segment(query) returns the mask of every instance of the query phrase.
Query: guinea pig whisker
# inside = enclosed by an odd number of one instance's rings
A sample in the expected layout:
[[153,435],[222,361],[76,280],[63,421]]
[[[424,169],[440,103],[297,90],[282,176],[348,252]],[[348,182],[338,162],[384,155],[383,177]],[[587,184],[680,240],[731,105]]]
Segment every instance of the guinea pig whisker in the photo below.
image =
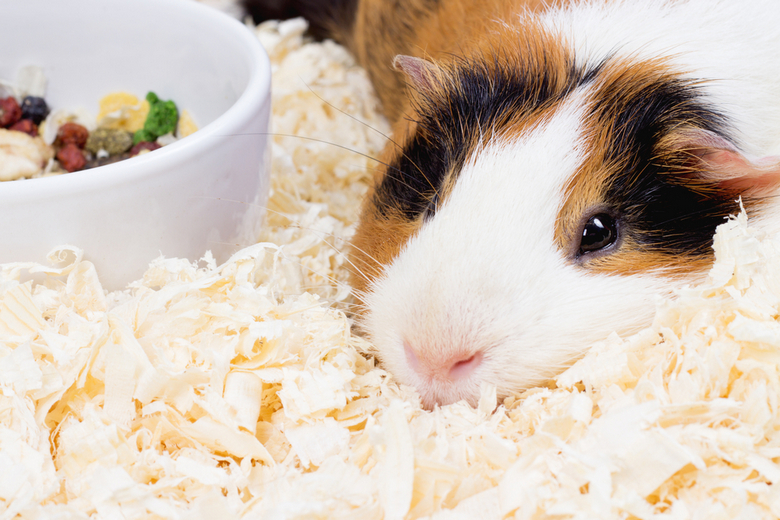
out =
[[[343,287],[348,288],[352,293],[352,287],[334,277],[316,270],[299,261],[297,261],[290,257],[284,254],[283,248],[282,248],[280,257],[284,260],[297,265],[307,270],[316,275],[320,276],[329,282],[331,286],[338,287]],[[301,287],[310,288],[321,288],[321,285],[313,284],[303,285]],[[213,242],[218,244],[239,246],[241,245],[228,242]]]
[[[353,244],[349,244],[349,246],[359,252],[367,258],[373,261],[375,265],[366,267],[371,267],[373,271],[371,274],[378,275],[382,272],[384,265],[377,259],[363,249]],[[357,270],[357,267],[350,261],[350,262]],[[366,278],[366,281],[371,281],[370,279]]]
[[390,168],[392,167],[377,158],[370,155],[351,148],[347,146],[317,138],[299,135],[270,132],[246,132],[248,133],[226,134],[219,134],[223,137],[236,137],[258,135],[277,137],[296,138],[333,146],[359,155]]
[[[353,288],[352,293],[352,295],[356,298],[361,302],[365,302],[367,298],[370,294],[370,291]],[[368,310],[368,306],[366,305],[365,307],[367,311]]]
[[[353,302],[333,300],[324,297],[321,301],[322,301],[328,305],[328,307],[343,311],[346,313],[357,314],[368,309],[364,304]],[[307,291],[314,289],[320,289],[322,285],[314,284],[308,284],[306,285],[300,285],[300,290]]]
[[[361,276],[366,282],[370,283],[373,280],[365,272],[356,265],[353,261],[349,259],[349,257],[345,255],[344,257],[347,262],[351,265],[355,272]],[[381,272],[374,267],[370,266],[374,271],[373,275],[377,275]]]
[[364,250],[352,244],[348,244],[347,239],[334,234],[301,225],[293,221],[289,215],[267,208],[267,210],[275,213],[280,216],[287,218],[292,221],[289,227],[297,228],[308,231],[314,234],[337,253],[343,256],[347,262],[355,268],[357,272],[363,276],[366,281],[371,281],[349,258],[347,254],[343,250],[339,249],[333,244],[326,241],[325,237],[331,238],[335,241],[344,242],[347,247],[351,247],[363,254],[367,258],[375,262],[375,266],[368,266],[375,270],[373,274],[379,274],[383,266],[381,262]]
[[[344,243],[346,247],[352,247],[359,251],[368,259],[374,262],[376,265],[366,265],[371,269],[371,273],[375,275],[380,274],[383,266],[380,261],[362,249],[352,244],[347,244],[348,240],[337,235],[302,225],[294,220],[294,217],[289,214],[274,210],[266,206],[264,209],[279,216],[290,220],[289,227],[304,230],[316,235],[324,243],[334,251],[345,259],[355,270],[360,275],[368,282],[371,282],[370,278],[349,259],[348,254],[341,249],[327,241],[326,238],[331,238],[335,241]],[[217,197],[216,200],[224,201],[242,204],[251,204],[244,201]],[[234,245],[239,248],[241,244],[233,244],[231,243],[227,245]]]
[[[342,256],[366,282],[371,282],[371,278],[364,273],[355,263],[351,261],[347,255],[325,240],[320,236],[324,243],[338,254]],[[380,262],[374,258],[358,248],[356,248],[369,258],[375,262],[376,262],[377,266],[381,266]],[[318,230],[309,230],[314,234],[321,233]],[[380,271],[376,271],[372,274],[379,274]],[[375,266],[367,266],[373,269],[375,269]],[[327,232],[323,234],[328,235]]]
[[[675,215],[674,217],[657,223],[659,227],[673,221],[678,221],[683,220],[687,218],[694,217],[705,213],[712,210],[709,208],[701,208],[701,209],[693,211],[688,212],[680,215]],[[726,217],[724,215],[724,222],[726,221]]]
[[[327,237],[340,241],[347,242],[347,240],[332,233],[323,232],[309,227],[303,226],[297,223],[293,222],[289,227],[301,229],[316,235],[325,244],[335,252],[340,255],[348,262],[354,266],[346,254],[340,249],[326,240]],[[349,285],[333,277],[320,272],[316,271],[300,262],[296,262],[289,257],[283,254],[282,257],[286,260],[305,268],[329,281],[331,285],[348,287],[352,289]],[[265,210],[276,214],[293,221],[293,218],[289,215],[266,207]],[[252,204],[247,202],[217,197],[216,200],[220,200],[230,202],[242,204]],[[220,244],[241,247],[241,244],[226,242],[214,242]],[[370,281],[362,272],[360,274]]]
[[275,137],[279,137],[296,138],[310,141],[328,145],[343,149],[364,157],[388,167],[391,167],[382,161],[370,155],[351,148],[347,146],[317,138],[292,134],[288,134],[271,132],[250,132],[252,133],[229,134],[223,134],[224,136],[233,137],[252,135],[265,135]]
[[363,305],[358,303],[343,302],[327,302],[330,307],[343,312],[349,316],[347,317],[353,318],[358,315],[366,311],[368,309]]
[[312,268],[300,261],[295,260],[285,254],[282,247],[281,253],[281,257],[285,260],[293,264],[295,264],[307,270],[316,275],[320,276],[329,282],[332,286],[337,287],[345,287],[351,290],[353,289],[346,283],[339,280],[327,274],[321,272]]
[[302,81],[310,91],[313,94],[321,101],[335,110],[364,126],[370,130],[387,139],[391,143],[399,149],[404,149],[388,135],[375,128],[369,124],[352,115],[321,97],[312,87],[301,78]]
[[[291,134],[287,134],[270,132],[254,132],[250,133],[230,134],[222,134],[225,136],[232,137],[250,135],[266,135],[276,137],[281,137],[296,138],[333,146],[357,154],[382,165],[387,168],[387,175],[394,179],[399,181],[419,195],[425,195],[425,193],[416,189],[404,179],[404,172],[398,168],[384,162],[377,158],[370,155],[339,144],[316,138]],[[437,190],[417,164],[411,161],[417,170],[421,173],[432,189]],[[398,173],[401,176],[390,175],[393,171]]]
[[[400,169],[388,166],[388,170],[385,170],[385,175],[391,179],[399,181],[402,185],[407,187],[416,194],[424,197],[428,197],[428,194],[417,189],[413,185],[408,182]],[[373,171],[383,171],[375,167],[366,167],[366,170]],[[424,177],[430,186],[431,185],[430,180],[423,174]],[[435,195],[438,195],[438,191],[435,187],[433,188]],[[397,175],[396,172],[400,173],[401,177]]]

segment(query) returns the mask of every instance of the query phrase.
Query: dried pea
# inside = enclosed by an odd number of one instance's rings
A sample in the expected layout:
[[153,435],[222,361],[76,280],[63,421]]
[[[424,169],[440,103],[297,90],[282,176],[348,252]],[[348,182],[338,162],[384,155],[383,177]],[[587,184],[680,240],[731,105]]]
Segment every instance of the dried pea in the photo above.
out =
[[133,137],[129,132],[122,130],[107,128],[98,128],[89,135],[85,148],[93,154],[97,154],[100,149],[105,150],[110,156],[121,154],[128,151],[133,146]]

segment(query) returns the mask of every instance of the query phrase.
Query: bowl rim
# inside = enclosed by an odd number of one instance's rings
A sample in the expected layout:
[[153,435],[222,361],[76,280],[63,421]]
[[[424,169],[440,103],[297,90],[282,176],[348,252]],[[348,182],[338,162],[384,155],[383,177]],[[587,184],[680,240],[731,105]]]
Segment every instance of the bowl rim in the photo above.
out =
[[[254,108],[270,101],[271,69],[269,57],[259,40],[246,25],[217,9],[192,0],[153,0],[158,4],[167,2],[177,8],[188,9],[222,28],[224,33],[235,37],[245,51],[249,66],[246,86],[237,99],[227,110],[214,120],[190,135],[155,151],[154,155],[145,154],[122,161],[81,171],[48,177],[20,179],[13,181],[0,182],[0,199],[10,199],[19,203],[20,198],[31,199],[95,189],[107,186],[121,184],[154,174],[147,166],[151,161],[159,166],[166,163],[173,165],[186,150],[197,148],[208,140],[221,137],[229,137],[231,131],[242,127],[253,116]],[[132,159],[132,165],[127,164]]]

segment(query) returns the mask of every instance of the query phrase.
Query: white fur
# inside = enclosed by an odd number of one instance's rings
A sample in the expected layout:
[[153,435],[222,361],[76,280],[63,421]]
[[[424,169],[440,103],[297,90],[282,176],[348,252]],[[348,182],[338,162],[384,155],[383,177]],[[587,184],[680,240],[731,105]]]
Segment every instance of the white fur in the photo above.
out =
[[746,153],[757,157],[780,154],[780,13],[780,3],[776,0],[619,0],[578,2],[564,10],[551,10],[542,17],[547,27],[573,46],[579,64],[596,64],[611,55],[642,60],[664,57],[688,78],[706,81],[701,85],[707,100],[729,117],[737,131],[738,145]]
[[[586,274],[582,269],[565,261],[553,240],[555,218],[561,203],[561,187],[582,162],[584,156],[579,146],[582,102],[578,99],[521,142],[496,142],[477,152],[463,170],[447,202],[409,243],[378,282],[369,298],[366,325],[388,368],[401,382],[416,386],[427,404],[477,398],[481,381],[497,385],[501,394],[542,383],[580,355],[584,346],[607,336],[614,329],[624,334],[633,332],[653,315],[653,297],[665,288],[664,282],[650,275],[629,278]],[[475,377],[465,382],[436,384],[422,379],[410,368],[403,350],[404,340],[418,349],[446,357],[449,352],[462,347],[485,351],[484,360]]]
[[[402,382],[417,387],[427,405],[465,399],[475,403],[482,383],[496,384],[500,396],[544,382],[582,354],[585,348],[615,330],[624,336],[648,324],[654,312],[654,297],[670,290],[670,281],[650,273],[638,277],[594,275],[566,260],[553,241],[555,219],[561,206],[564,186],[586,156],[581,141],[587,91],[573,94],[561,110],[520,141],[492,140],[465,165],[447,202],[407,245],[371,288],[365,324],[387,368]],[[675,2],[645,0],[587,3],[545,15],[546,24],[574,46],[581,62],[594,64],[611,55],[650,58],[666,56],[689,77],[712,80],[703,85],[707,98],[733,121],[743,151],[758,157],[780,153],[780,5],[776,0],[692,0]],[[408,345],[432,367],[451,358],[454,351],[465,359],[472,353],[484,351],[484,359],[471,377],[453,382],[444,377],[425,378],[411,367],[404,345]]]

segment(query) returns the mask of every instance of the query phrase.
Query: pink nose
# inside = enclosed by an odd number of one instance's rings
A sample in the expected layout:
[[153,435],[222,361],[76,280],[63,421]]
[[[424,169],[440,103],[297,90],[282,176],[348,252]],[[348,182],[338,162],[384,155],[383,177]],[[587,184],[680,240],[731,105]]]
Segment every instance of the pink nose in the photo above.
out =
[[482,363],[482,353],[480,352],[474,354],[468,358],[457,361],[452,364],[449,370],[450,378],[453,379],[458,379],[467,377]]
[[413,348],[407,343],[405,343],[405,350],[408,361],[412,369],[420,375],[427,379],[444,380],[455,381],[469,377],[479,367],[483,360],[483,356],[482,352],[472,353],[460,353],[456,352],[451,355],[436,356],[426,355],[428,353],[423,353],[419,357]]

